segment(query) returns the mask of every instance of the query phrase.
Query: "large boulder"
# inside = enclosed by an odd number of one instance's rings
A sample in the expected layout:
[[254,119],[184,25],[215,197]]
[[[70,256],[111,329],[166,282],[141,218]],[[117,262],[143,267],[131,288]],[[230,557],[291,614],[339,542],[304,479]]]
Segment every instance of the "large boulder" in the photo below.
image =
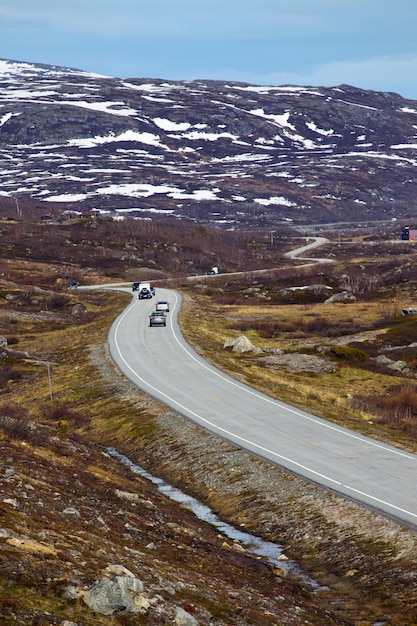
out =
[[328,305],[329,304],[337,303],[341,303],[345,304],[356,301],[356,297],[350,292],[346,291],[344,291],[340,293],[337,293],[333,295],[324,301],[324,304]]
[[240,336],[236,338],[230,338],[225,341],[223,348],[231,350],[232,352],[239,353],[253,352],[258,353],[262,352],[261,348],[256,348],[250,341],[246,336]]
[[175,615],[175,626],[198,626],[198,623],[193,616],[186,611],[182,607],[177,607]]
[[144,589],[142,581],[137,578],[128,570],[121,566],[109,566],[105,572],[106,576],[99,580],[89,589],[81,594],[85,603],[93,610],[104,615],[112,615],[120,612],[133,613],[141,612],[149,608],[149,601],[142,595]]

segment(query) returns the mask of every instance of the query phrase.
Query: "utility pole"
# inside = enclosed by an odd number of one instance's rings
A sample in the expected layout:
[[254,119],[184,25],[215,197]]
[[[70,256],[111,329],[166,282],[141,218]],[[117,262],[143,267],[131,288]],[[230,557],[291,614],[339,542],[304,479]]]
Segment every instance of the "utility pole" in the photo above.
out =
[[53,401],[53,397],[52,386],[51,377],[50,364],[51,363],[47,362],[48,384],[49,382],[50,398],[51,402]]
[[17,197],[14,197],[14,199],[16,203],[16,209],[18,217],[21,217],[22,215],[21,209],[19,205],[19,202]]

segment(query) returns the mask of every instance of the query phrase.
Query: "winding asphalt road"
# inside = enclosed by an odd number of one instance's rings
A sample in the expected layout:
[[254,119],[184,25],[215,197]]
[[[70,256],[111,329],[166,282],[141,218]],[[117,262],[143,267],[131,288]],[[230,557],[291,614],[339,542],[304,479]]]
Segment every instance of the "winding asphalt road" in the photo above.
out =
[[374,509],[417,530],[417,456],[332,424],[313,415],[271,398],[233,379],[204,360],[185,342],[178,325],[177,318],[181,300],[177,292],[165,289],[157,289],[156,299],[167,299],[172,303],[166,327],[149,327],[148,316],[154,308],[155,300],[139,300],[133,296],[131,303],[114,322],[109,333],[109,346],[112,357],[119,368],[130,380],[149,395],[210,431],[266,460]]

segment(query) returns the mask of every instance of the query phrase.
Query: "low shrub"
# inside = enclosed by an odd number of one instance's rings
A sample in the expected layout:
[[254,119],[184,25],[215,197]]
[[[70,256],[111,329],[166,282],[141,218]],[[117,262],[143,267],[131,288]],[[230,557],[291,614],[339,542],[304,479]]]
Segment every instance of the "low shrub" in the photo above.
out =
[[7,435],[9,439],[14,440],[26,441],[34,445],[41,445],[45,443],[47,436],[45,432],[37,427],[28,417],[25,409],[19,405],[5,403],[0,406],[0,429]]
[[374,396],[358,396],[353,399],[351,405],[352,407],[376,416],[381,423],[394,427],[411,436],[417,436],[417,386],[413,384],[407,383],[394,386],[387,390],[386,394]]
[[381,340],[383,339],[385,343],[394,346],[399,346],[411,344],[417,335],[417,316],[400,316],[391,320],[391,327],[381,336]]
[[70,424],[74,427],[80,427],[89,423],[90,419],[85,413],[71,406],[64,402],[54,402],[44,407],[42,412],[45,419],[52,422],[56,422],[58,430],[62,429],[64,424]]
[[67,306],[68,302],[66,297],[60,294],[56,293],[55,293],[48,298],[46,302],[46,306],[48,310],[64,310]]
[[329,353],[333,354],[336,358],[343,360],[355,363],[362,363],[369,359],[368,354],[364,351],[358,348],[354,348],[347,346],[332,346]]
[[330,320],[317,316],[310,320],[304,320],[300,319],[296,320],[247,320],[235,323],[230,327],[243,332],[249,330],[254,330],[259,333],[260,337],[267,338],[275,338],[285,332],[294,333],[294,332],[321,337],[334,337],[350,335],[364,330],[364,326],[353,320],[347,320],[336,325]]
[[15,345],[19,343],[19,337],[18,337],[14,335],[12,336],[7,337],[7,341],[8,345]]
[[13,367],[6,365],[0,366],[0,388],[5,388],[9,381],[16,381],[22,379],[22,372],[13,368]]

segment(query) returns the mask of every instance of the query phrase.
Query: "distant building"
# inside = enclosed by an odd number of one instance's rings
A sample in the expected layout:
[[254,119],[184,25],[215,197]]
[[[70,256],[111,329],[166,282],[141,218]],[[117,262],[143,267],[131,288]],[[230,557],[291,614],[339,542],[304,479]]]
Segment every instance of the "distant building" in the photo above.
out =
[[417,229],[411,229],[408,227],[404,227],[402,231],[401,238],[402,240],[409,241],[413,241],[411,242],[417,241]]

